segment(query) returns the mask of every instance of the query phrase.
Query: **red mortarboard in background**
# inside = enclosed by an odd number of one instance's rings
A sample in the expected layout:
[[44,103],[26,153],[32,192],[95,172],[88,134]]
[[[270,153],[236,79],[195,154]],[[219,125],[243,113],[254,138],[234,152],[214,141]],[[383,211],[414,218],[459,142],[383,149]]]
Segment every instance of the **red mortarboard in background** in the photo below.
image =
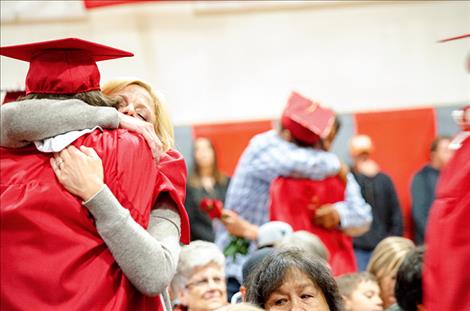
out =
[[438,42],[441,43],[445,43],[445,42],[457,40],[465,38],[470,37],[470,34],[466,34],[462,35],[449,38],[439,40]]
[[48,41],[4,47],[0,47],[0,55],[9,57],[29,62],[30,66],[26,79],[26,94],[34,93],[49,94],[72,94],[100,89],[100,74],[96,62],[104,60],[133,56],[132,53],[95,43],[75,38],[67,38],[56,40]]
[[[466,38],[470,38],[470,33],[468,34],[466,34],[449,38],[443,39],[438,41],[438,43],[446,43],[446,42],[458,40]],[[470,74],[470,55],[467,59],[467,65],[466,63],[467,69],[467,70]]]
[[318,103],[306,98],[295,92],[293,92],[289,98],[287,106],[284,111],[281,119],[282,127],[289,130],[295,139],[307,144],[313,144],[319,140],[325,138],[329,133],[334,123],[335,115],[332,110],[321,107]]
[[[461,128],[465,131],[470,131],[470,105],[468,105],[459,110],[454,112],[453,115],[454,118]],[[470,33],[466,34],[449,38],[440,40],[439,39],[438,43],[443,43],[451,41],[458,40],[466,38],[470,38]],[[469,56],[468,63],[468,70],[470,73],[470,58]]]
[[3,99],[2,104],[4,104],[15,101],[19,98],[17,97],[23,96],[25,95],[25,91],[21,90],[7,90],[6,92],[5,90],[5,95]]

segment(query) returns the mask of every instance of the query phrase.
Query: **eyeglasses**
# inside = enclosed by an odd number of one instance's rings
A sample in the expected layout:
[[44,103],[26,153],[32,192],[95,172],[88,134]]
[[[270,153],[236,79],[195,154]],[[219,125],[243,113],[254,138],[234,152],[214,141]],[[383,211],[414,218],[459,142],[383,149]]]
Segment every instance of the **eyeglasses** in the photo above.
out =
[[211,280],[214,284],[219,285],[221,285],[224,281],[225,283],[225,278],[222,276],[214,276],[216,277],[201,278],[203,279],[193,281],[186,284],[186,288],[197,287],[205,287],[209,286]]

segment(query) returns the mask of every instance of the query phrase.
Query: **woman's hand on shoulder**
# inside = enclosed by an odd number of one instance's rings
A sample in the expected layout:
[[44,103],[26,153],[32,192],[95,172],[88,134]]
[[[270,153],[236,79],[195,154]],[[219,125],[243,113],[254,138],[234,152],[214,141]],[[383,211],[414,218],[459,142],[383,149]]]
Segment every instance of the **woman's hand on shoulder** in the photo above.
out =
[[67,191],[79,197],[84,201],[87,201],[100,191],[103,186],[104,182],[102,161],[93,148],[82,146],[78,150],[75,146],[70,146],[60,152],[55,154],[50,160],[51,165],[57,178]]
[[119,112],[119,118],[120,120],[119,127],[131,131],[141,134],[145,139],[151,150],[153,156],[157,163],[159,162],[160,155],[162,151],[162,144],[160,140],[156,134],[155,129],[153,124],[133,117]]

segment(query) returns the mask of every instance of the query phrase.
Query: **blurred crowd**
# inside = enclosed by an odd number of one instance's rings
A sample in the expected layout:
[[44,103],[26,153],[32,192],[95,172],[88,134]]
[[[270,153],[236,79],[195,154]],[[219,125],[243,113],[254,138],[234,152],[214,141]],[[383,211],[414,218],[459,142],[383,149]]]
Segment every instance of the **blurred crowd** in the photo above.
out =
[[[440,170],[452,157],[453,151],[449,146],[451,137],[436,137],[429,148],[431,161],[415,174],[410,191],[412,195],[412,211],[415,234],[414,241],[404,237],[402,212],[392,180],[372,158],[374,146],[369,136],[356,134],[350,139],[349,150],[352,162],[348,167],[359,187],[362,196],[369,205],[372,218],[365,231],[344,234],[352,237],[352,243],[340,245],[354,251],[353,267],[344,273],[342,267],[332,266],[332,258],[342,251],[333,246],[327,247],[321,236],[315,233],[315,229],[307,228],[292,217],[283,218],[291,223],[270,219],[258,227],[251,252],[241,266],[241,278],[237,285],[230,284],[235,278],[230,278],[226,261],[218,261],[219,276],[228,281],[213,289],[220,292],[221,304],[226,304],[225,296],[234,304],[249,301],[270,310],[293,310],[292,301],[282,302],[288,306],[266,308],[267,296],[260,301],[247,298],[250,276],[255,273],[254,267],[269,256],[305,257],[297,260],[314,259],[324,264],[339,289],[322,295],[332,295],[332,298],[321,297],[330,310],[343,310],[334,303],[344,304],[344,310],[423,310],[422,287],[421,283],[425,228],[430,208],[434,200],[436,185]],[[222,258],[224,248],[216,248],[214,244],[200,241],[215,242],[214,228],[225,228],[234,236],[240,236],[250,240],[250,234],[238,229],[248,226],[244,223],[238,225],[237,230],[231,230],[233,218],[243,214],[239,211],[235,216],[224,211],[219,219],[211,219],[208,213],[198,207],[205,197],[225,202],[230,179],[226,177],[221,182],[217,181],[219,174],[215,149],[208,138],[198,137],[194,145],[194,165],[191,178],[199,178],[198,186],[193,182],[188,185],[188,198],[186,204],[192,228],[200,227],[212,233],[205,238],[197,233],[191,236],[192,243],[186,247],[189,252],[193,245],[194,256],[198,256],[195,249],[204,245]],[[297,185],[289,190],[300,192],[300,197],[305,196],[304,202],[299,198],[288,203],[293,208],[288,212],[301,214],[303,209],[311,208],[318,198]],[[270,275],[269,280],[255,281],[255,291],[272,283],[289,285],[287,276],[281,281]],[[187,304],[188,300],[175,297],[179,304],[178,310],[200,310]],[[272,208],[274,198],[282,200],[290,194],[274,195],[272,184],[270,202]],[[305,302],[304,310],[317,310],[317,302]],[[323,287],[316,281],[318,276],[311,276],[314,287]],[[281,287],[268,291],[268,295],[283,291]],[[218,260],[208,260],[203,266],[208,267]],[[202,178],[212,179],[212,183],[202,184]],[[279,266],[273,266],[277,273],[282,273]],[[194,201],[194,194],[199,195],[199,203]],[[290,296],[288,290],[278,296]],[[308,275],[308,269],[298,268]],[[306,215],[301,215],[308,221],[312,220]],[[284,162],[289,158],[284,152]],[[232,178],[237,178],[238,169]],[[296,267],[292,262],[288,267]],[[284,176],[280,172],[276,177]],[[188,254],[188,260],[194,261]],[[214,310],[209,307],[202,310]],[[268,269],[265,265],[261,270]]]

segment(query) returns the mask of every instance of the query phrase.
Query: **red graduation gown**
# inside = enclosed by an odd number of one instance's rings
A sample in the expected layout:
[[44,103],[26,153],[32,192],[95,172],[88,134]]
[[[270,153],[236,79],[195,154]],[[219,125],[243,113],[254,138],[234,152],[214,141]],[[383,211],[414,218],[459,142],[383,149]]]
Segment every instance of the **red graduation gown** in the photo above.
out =
[[[57,181],[49,163],[51,155],[38,152],[33,146],[19,149],[1,148],[1,201],[0,210],[1,228],[0,279],[1,285],[0,296],[1,310],[162,310],[160,299],[143,295],[131,284],[120,269],[106,245],[97,232],[93,219],[79,199],[66,191]],[[183,208],[181,202],[184,198],[184,190],[181,186],[186,174],[183,159],[176,153],[169,153],[159,166],[163,168],[159,171],[142,136],[122,130],[100,132],[95,131],[78,139],[74,144],[93,147],[102,159],[104,170],[104,181],[122,204],[139,224],[146,228],[149,221],[149,215],[155,199],[161,191],[170,191],[170,195],[177,200],[178,208]],[[183,209],[181,215],[182,219],[183,242],[189,241],[187,217]],[[172,160],[174,172],[168,167]],[[176,180],[175,185],[170,182]]]
[[440,174],[435,200],[430,212],[425,240],[426,244],[423,278],[424,303],[427,311],[458,310],[470,310],[470,193],[470,137],[467,137],[463,144]]
[[326,246],[330,254],[330,263],[334,275],[340,275],[346,273],[355,272],[357,269],[351,238],[338,229],[330,230],[325,229],[314,224],[313,219],[315,212],[312,208],[312,201],[317,206],[328,203],[334,203],[344,200],[345,184],[339,177],[330,177],[321,181],[315,181],[307,179],[286,178],[282,177],[277,179],[271,184],[270,195],[271,200],[270,207],[270,219],[283,221],[288,223],[293,227],[294,231],[301,230],[306,230],[318,236]]

